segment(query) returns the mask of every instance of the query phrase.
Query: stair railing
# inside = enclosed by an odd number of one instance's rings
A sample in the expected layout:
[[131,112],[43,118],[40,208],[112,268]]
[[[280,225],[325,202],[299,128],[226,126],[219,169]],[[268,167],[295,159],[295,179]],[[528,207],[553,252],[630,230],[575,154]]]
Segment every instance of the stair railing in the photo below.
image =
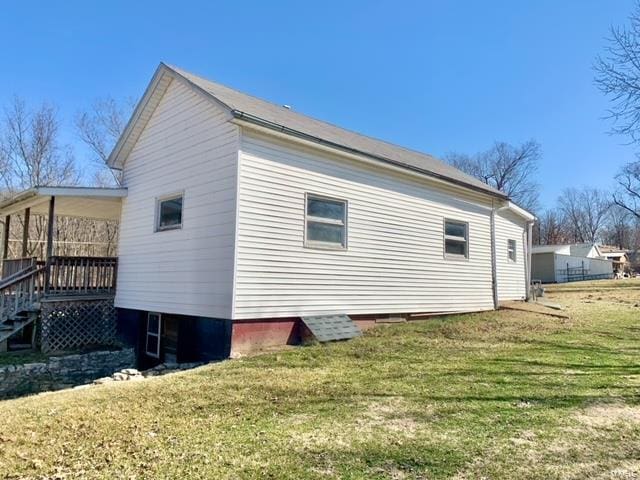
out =
[[33,304],[40,299],[44,292],[44,284],[46,267],[38,267],[33,265],[0,283],[0,324],[21,312],[32,308]]

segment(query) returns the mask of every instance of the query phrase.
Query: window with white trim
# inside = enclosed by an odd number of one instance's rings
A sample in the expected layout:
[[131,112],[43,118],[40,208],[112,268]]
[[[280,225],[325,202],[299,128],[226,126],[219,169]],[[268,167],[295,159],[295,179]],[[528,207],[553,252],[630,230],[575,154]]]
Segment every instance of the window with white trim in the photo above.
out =
[[147,327],[146,334],[145,351],[147,355],[157,358],[160,358],[160,347],[161,325],[161,314],[149,312],[147,319]]
[[445,257],[462,258],[468,258],[468,223],[460,221],[445,219],[444,222],[444,247]]
[[156,231],[162,231],[182,228],[183,195],[182,193],[159,198],[156,203]]
[[347,249],[347,201],[307,194],[306,196],[305,225],[305,246],[311,248],[342,249]]
[[509,239],[508,242],[507,249],[508,255],[508,259],[513,262],[516,262],[517,257],[516,254],[516,240]]

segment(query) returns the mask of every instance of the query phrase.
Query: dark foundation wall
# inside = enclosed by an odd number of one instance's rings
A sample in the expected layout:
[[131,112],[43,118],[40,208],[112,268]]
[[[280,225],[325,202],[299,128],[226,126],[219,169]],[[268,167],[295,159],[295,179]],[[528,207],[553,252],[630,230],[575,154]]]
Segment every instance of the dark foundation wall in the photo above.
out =
[[[232,324],[230,320],[167,314],[161,314],[163,319],[177,322],[177,362],[189,362],[210,361],[228,358],[231,351],[231,338]],[[148,312],[128,309],[117,309],[117,330],[120,341],[125,345],[135,348],[138,367],[143,369],[152,367],[164,361],[165,345],[169,346],[169,339],[161,338],[160,347],[160,359],[145,354],[147,321]]]
[[179,329],[178,348],[178,362],[207,361],[223,359],[229,357],[231,350],[231,340],[232,320],[217,319],[202,317],[182,317]]
[[[229,320],[158,313],[167,321],[177,323],[177,350],[171,347],[170,355],[167,351],[167,361],[174,354],[177,361],[183,363],[218,360],[228,358],[232,353],[242,354],[259,351],[275,346],[300,344],[303,339],[311,336],[299,317],[243,320]],[[165,361],[165,353],[164,346],[174,346],[176,342],[174,338],[161,339],[161,350],[160,359],[145,354],[147,318],[148,312],[136,310],[118,309],[117,321],[119,337],[124,344],[135,348],[139,368],[150,368]],[[351,317],[363,331],[376,325],[376,315],[352,315]]]

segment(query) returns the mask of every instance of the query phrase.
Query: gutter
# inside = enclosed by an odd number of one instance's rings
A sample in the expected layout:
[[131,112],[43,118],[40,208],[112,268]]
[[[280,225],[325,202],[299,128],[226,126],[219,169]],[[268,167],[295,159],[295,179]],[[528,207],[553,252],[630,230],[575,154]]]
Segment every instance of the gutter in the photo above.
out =
[[526,291],[525,300],[530,302],[531,298],[531,291],[532,269],[532,240],[533,226],[536,220],[528,220],[527,223],[527,228],[526,232],[527,238],[526,248],[527,246],[526,255],[525,275],[526,285]]
[[285,134],[328,147],[349,153],[367,157],[405,169],[409,170],[469,189],[504,200],[508,200],[508,196],[500,193],[485,189],[481,187],[448,177],[444,175],[417,167],[385,157],[369,153],[330,141],[269,121],[248,113],[234,109],[231,112],[234,118],[254,125]]

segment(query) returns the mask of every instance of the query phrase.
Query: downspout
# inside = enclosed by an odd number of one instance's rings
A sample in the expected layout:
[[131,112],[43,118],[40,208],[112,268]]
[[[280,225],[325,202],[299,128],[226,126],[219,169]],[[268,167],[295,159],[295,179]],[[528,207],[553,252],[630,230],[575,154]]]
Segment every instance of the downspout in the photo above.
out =
[[498,209],[494,206],[494,202],[492,199],[492,206],[490,218],[490,226],[491,248],[491,265],[492,283],[492,287],[494,310],[497,310],[499,305],[498,302],[497,268],[496,251],[495,218],[495,216]]
[[528,221],[526,233],[527,237],[526,248],[527,248],[526,253],[525,278],[526,282],[526,294],[525,298],[527,302],[531,300],[531,287],[532,267],[531,269],[532,261],[532,236],[534,221]]

